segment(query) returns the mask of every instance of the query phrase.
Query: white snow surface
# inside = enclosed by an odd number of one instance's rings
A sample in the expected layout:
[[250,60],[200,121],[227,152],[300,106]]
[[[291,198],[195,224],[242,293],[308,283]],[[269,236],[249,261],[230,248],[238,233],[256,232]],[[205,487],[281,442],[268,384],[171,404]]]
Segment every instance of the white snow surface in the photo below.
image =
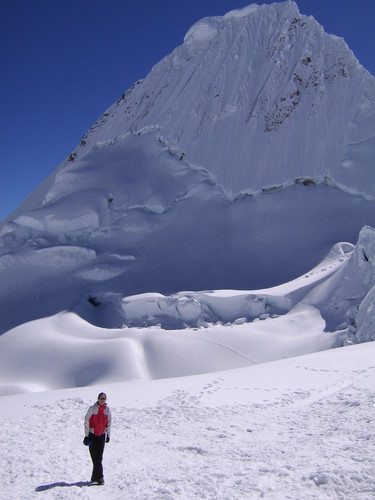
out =
[[[90,129],[76,149],[0,227],[0,393],[2,406],[1,499],[57,498],[172,499],[292,499],[375,498],[374,430],[375,372],[375,193],[374,188],[375,80],[356,60],[343,40],[326,34],[313,18],[300,15],[296,3],[289,1],[267,5],[252,5],[221,17],[202,19],[189,30],[182,45],[156,65],[146,78],[135,83]],[[112,439],[105,449],[105,487],[91,487],[89,453],[82,443],[84,414],[100,390],[108,393],[114,419]]]
[[[191,164],[164,142],[157,130],[147,129],[141,133],[130,134],[97,147],[85,156],[58,169],[35,192],[15,214],[0,227],[0,333],[5,332],[18,325],[70,309],[100,327],[120,327],[124,324],[134,325],[132,307],[126,297],[146,293],[157,293],[168,296],[187,290],[196,291],[230,289],[243,291],[273,287],[290,281],[318,265],[338,242],[356,242],[363,225],[375,226],[375,200],[345,191],[331,181],[299,180],[253,193],[241,193],[233,197],[225,193],[207,171]],[[201,309],[206,309],[206,322],[231,321],[231,317],[217,316],[202,293],[179,301],[179,308],[189,325],[197,324],[204,316]],[[279,301],[273,309],[276,314],[289,309]],[[249,319],[257,317],[257,309],[252,314],[250,309],[243,315]],[[101,307],[93,307],[92,300]]]
[[[2,476],[1,499],[60,498],[105,498],[137,500],[156,499],[275,499],[287,498],[320,499],[352,498],[369,500],[375,497],[375,426],[373,417],[375,406],[375,343],[367,343],[216,373],[160,380],[107,383],[97,386],[1,397],[2,415],[1,437],[4,444],[0,457]],[[102,390],[106,390],[113,417],[111,442],[105,447],[103,464],[106,486],[90,486],[91,465],[88,450],[83,444],[83,420],[88,407]],[[67,367],[75,361],[66,359]]]
[[[167,331],[155,326],[112,329],[96,327],[72,312],[65,312],[18,326],[0,337],[0,368],[2,415],[1,437],[4,443],[0,457],[2,476],[1,499],[60,498],[105,498],[137,500],[154,500],[289,498],[320,499],[347,498],[373,499],[375,495],[375,428],[373,416],[375,407],[375,342],[356,344],[356,332],[374,332],[373,314],[366,314],[362,325],[361,307],[374,307],[374,229],[364,228],[355,247],[349,243],[337,244],[320,264],[300,278],[273,288],[243,292],[232,290],[180,293],[172,298],[153,293],[123,298],[120,303],[133,304],[132,314],[140,323],[145,312],[155,313],[155,301],[160,302],[159,315],[165,300],[173,303],[165,314],[175,318],[175,301],[184,303],[192,300],[210,307],[221,317],[231,316],[232,323],[203,323],[198,327]],[[103,459],[106,484],[100,487],[89,482],[91,466],[88,450],[83,444],[83,420],[88,407],[104,389],[113,415],[111,442],[106,445]],[[328,332],[319,308],[333,321],[338,306],[346,310],[352,326],[346,325],[348,329]],[[245,303],[260,316],[250,323],[244,318],[232,319],[247,311]],[[276,308],[291,308],[285,315],[270,314]],[[358,318],[354,313],[355,304],[360,304]],[[344,343],[346,347],[330,348]]]
[[[310,353],[344,345],[375,340],[373,315],[375,282],[374,255],[375,230],[364,228],[356,248],[347,243],[335,246],[321,264],[300,278],[273,289],[243,292],[226,290],[207,292],[181,292],[175,295],[147,294],[122,298],[107,297],[94,298],[80,314],[68,311],[22,324],[0,336],[0,395],[51,390],[136,379],[145,380],[184,376],[237,368]],[[101,322],[107,325],[114,321],[123,322],[120,328],[94,326]],[[98,309],[99,319],[94,314]]]

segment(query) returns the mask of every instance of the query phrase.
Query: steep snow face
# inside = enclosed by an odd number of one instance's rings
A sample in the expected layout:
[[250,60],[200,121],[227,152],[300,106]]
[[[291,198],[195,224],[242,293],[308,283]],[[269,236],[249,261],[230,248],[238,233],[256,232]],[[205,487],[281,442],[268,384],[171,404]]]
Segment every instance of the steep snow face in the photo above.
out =
[[82,158],[97,142],[107,141],[126,132],[157,125],[165,139],[176,146],[191,162],[207,169],[226,190],[233,193],[288,181],[301,176],[320,178],[328,175],[346,187],[368,195],[375,195],[375,171],[373,164],[375,133],[375,80],[357,61],[343,40],[325,33],[313,18],[300,15],[296,3],[289,1],[270,5],[252,6],[223,16],[202,19],[189,30],[182,45],[156,65],[146,79],[137,82],[104,114],[83,139],[75,154]]
[[[96,147],[83,158],[74,161],[56,171],[34,195],[39,205],[32,210],[22,211],[0,229],[0,296],[1,302],[0,331],[4,332],[17,324],[65,310],[75,310],[87,318],[95,314],[94,322],[102,326],[119,326],[117,307],[119,297],[147,292],[174,293],[185,290],[208,290],[226,288],[247,290],[280,284],[304,273],[323,258],[337,241],[355,241],[363,224],[375,225],[375,202],[345,192],[327,183],[313,185],[301,181],[252,194],[235,197],[227,197],[208,172],[194,166],[162,140],[156,130],[145,130]],[[93,307],[94,297],[101,307]]]
[[327,330],[342,330],[340,338],[347,342],[366,342],[375,340],[375,229],[365,226],[360,233],[358,241],[351,256],[339,270],[336,274],[310,292],[302,302],[318,307],[327,323]]

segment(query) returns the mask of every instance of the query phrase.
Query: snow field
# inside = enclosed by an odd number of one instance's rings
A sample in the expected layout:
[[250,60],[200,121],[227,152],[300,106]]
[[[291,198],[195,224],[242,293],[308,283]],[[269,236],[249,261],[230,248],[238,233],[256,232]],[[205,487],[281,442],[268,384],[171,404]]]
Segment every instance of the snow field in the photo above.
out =
[[2,484],[1,499],[58,498],[106,498],[139,500],[154,499],[216,499],[289,498],[320,499],[353,498],[364,500],[375,498],[375,428],[373,417],[375,402],[375,344],[348,347],[231,371],[167,380],[110,384],[106,388],[114,420],[111,442],[106,446],[103,460],[106,482],[103,488],[86,484],[91,472],[88,450],[82,445],[84,413],[103,386],[6,397],[2,399],[5,414],[1,433],[7,444],[1,455]]

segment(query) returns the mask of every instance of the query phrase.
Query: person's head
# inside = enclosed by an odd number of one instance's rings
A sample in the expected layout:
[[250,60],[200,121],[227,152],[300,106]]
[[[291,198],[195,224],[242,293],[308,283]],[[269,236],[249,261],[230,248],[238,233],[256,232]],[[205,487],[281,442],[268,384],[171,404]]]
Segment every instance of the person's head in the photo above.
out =
[[104,405],[106,402],[107,397],[105,393],[101,392],[98,396],[98,401],[99,405]]

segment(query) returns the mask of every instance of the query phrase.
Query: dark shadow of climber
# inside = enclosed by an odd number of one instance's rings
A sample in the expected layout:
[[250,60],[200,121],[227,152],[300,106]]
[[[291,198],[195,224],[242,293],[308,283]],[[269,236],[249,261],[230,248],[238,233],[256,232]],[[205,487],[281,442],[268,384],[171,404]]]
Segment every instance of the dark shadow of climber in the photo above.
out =
[[82,487],[93,486],[97,486],[97,483],[93,483],[89,481],[80,481],[78,482],[73,483],[61,482],[57,482],[49,484],[39,486],[35,488],[35,491],[38,492],[44,491],[58,487]]

